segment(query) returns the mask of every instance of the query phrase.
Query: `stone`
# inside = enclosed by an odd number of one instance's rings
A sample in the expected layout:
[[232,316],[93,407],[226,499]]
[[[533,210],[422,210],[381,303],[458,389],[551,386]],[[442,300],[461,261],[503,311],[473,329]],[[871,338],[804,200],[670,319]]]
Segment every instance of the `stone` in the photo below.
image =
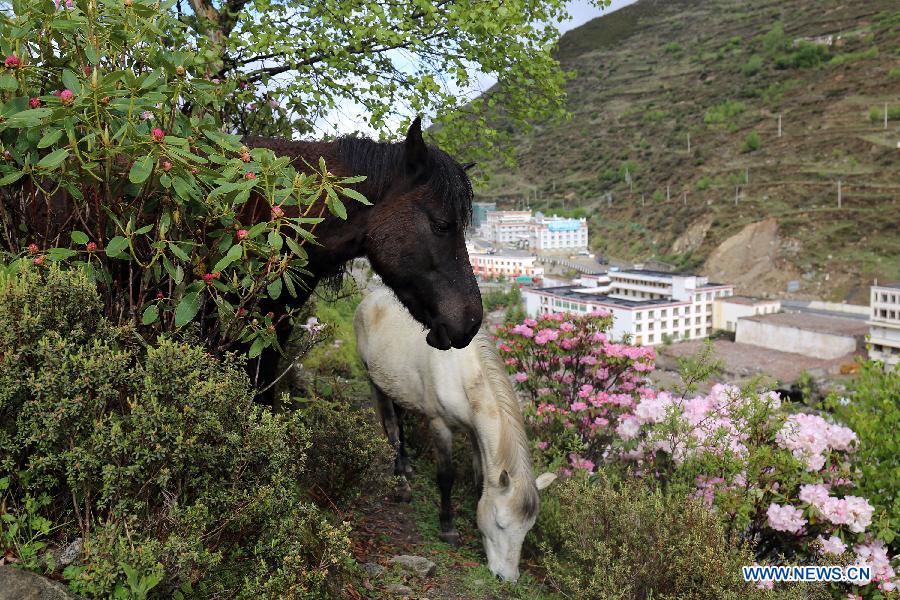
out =
[[392,558],[391,562],[399,566],[403,569],[420,577],[431,577],[436,571],[437,567],[435,563],[426,558],[412,555],[400,555]]
[[8,565],[0,565],[0,600],[72,600],[76,598],[63,584],[43,577],[35,573],[16,568]]
[[376,563],[367,562],[362,565],[363,570],[371,577],[378,577],[385,571],[385,567]]
[[82,550],[83,542],[81,537],[77,537],[60,551],[57,556],[57,566],[61,568],[67,567],[76,561],[80,557]]
[[386,586],[385,591],[389,593],[397,596],[408,597],[412,597],[413,592],[412,592],[411,588],[401,584],[394,583]]

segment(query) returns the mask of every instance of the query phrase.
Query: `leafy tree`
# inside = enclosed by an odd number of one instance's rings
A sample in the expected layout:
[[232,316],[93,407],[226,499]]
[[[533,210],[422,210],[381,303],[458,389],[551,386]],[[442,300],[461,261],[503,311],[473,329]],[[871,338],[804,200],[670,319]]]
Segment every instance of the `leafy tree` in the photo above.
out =
[[[224,119],[240,133],[258,130],[258,119],[270,118],[269,111],[292,116],[277,122],[279,133],[307,132],[329,110],[353,105],[368,114],[369,126],[387,136],[393,119],[434,109],[440,126],[434,133],[440,144],[453,153],[465,147],[468,154],[477,153],[470,143],[477,138],[478,148],[487,157],[503,134],[487,124],[494,105],[502,102],[506,130],[517,129],[534,121],[564,114],[562,86],[565,76],[551,52],[558,34],[554,24],[568,17],[564,0],[515,0],[498,3],[475,0],[417,0],[413,2],[358,0],[328,0],[311,4],[300,0],[189,0],[189,6],[170,0],[164,3],[189,26],[199,54],[211,60],[209,76],[238,83],[244,89],[222,107]],[[459,92],[476,84],[474,71],[498,78],[489,95],[474,102]],[[245,109],[252,104],[263,112]],[[608,0],[593,0],[600,7]]]

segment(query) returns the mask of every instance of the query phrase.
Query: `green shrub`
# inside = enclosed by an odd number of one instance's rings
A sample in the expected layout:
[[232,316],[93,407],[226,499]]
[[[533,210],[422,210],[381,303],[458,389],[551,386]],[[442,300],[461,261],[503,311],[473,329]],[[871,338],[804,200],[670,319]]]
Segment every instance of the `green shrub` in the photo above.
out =
[[540,549],[537,560],[546,571],[546,584],[566,598],[622,600],[653,598],[731,599],[746,598],[804,598],[827,597],[823,592],[817,597],[813,589],[794,585],[782,592],[761,590],[743,581],[740,566],[755,564],[752,551],[727,543],[722,519],[695,499],[650,488],[643,481],[631,479],[618,480],[607,471],[589,479],[572,477],[544,492],[540,517],[528,540]]
[[[100,313],[101,305],[93,284],[82,272],[68,272],[55,268],[12,273],[7,268],[0,278],[0,479],[5,482],[0,503],[15,515],[35,513],[58,527],[39,529],[44,541],[54,546],[76,537],[83,538],[83,553],[63,574],[74,591],[87,596],[108,596],[161,579],[155,591],[169,597],[177,588],[185,595],[249,598],[323,597],[340,587],[344,568],[350,564],[348,526],[337,522],[308,499],[309,481],[323,481],[330,469],[321,458],[328,444],[339,444],[336,428],[348,425],[352,412],[333,406],[329,415],[346,414],[343,422],[323,420],[321,414],[294,410],[277,415],[252,403],[253,388],[238,358],[215,359],[199,346],[164,338],[145,345],[131,328],[113,327]],[[339,453],[341,467],[371,461],[378,452],[365,444],[359,424],[346,437],[356,442]],[[8,544],[10,519],[0,519],[1,539]],[[319,472],[311,475],[306,454],[311,448]]]
[[854,478],[855,491],[860,495],[869,499],[876,509],[872,527],[875,537],[882,540],[891,547],[894,553],[900,552],[900,475],[900,439],[897,434],[900,429],[900,370],[884,370],[881,363],[865,360],[853,382],[851,390],[845,397],[833,392],[825,401],[826,406],[834,411],[836,418],[845,423],[856,432],[860,441],[855,463],[860,470],[860,476]]
[[643,119],[645,122],[649,122],[653,123],[661,121],[669,114],[666,111],[658,109],[649,109],[643,113]]
[[[869,120],[874,123],[878,123],[883,122],[885,116],[884,107],[872,107],[869,112]],[[900,105],[895,106],[887,106],[887,117],[889,121],[893,121],[900,120]]]
[[761,56],[753,55],[742,67],[742,73],[746,76],[750,77],[758,73],[762,68],[763,64],[763,60]]
[[718,125],[728,123],[744,112],[746,107],[742,102],[729,99],[718,105],[711,108],[705,113],[704,122],[710,125]]
[[670,42],[664,47],[664,51],[670,54],[674,54],[678,53],[682,51],[682,46],[676,42]]
[[761,139],[758,132],[753,131],[747,135],[741,147],[741,152],[744,153],[752,152],[758,150],[761,146]]
[[899,79],[900,79],[900,67],[892,67],[888,72],[887,77],[889,81],[893,81]]

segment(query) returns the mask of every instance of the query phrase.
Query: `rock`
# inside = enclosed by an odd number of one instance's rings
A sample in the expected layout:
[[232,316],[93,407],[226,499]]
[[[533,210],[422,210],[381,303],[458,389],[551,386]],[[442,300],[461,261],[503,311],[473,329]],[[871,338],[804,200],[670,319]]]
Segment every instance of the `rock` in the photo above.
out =
[[69,592],[64,585],[31,572],[19,569],[3,564],[0,568],[0,600],[70,600],[78,598]]
[[406,597],[412,597],[413,592],[412,592],[411,588],[401,584],[394,583],[386,586],[385,589],[389,594]]
[[69,566],[80,557],[82,550],[83,542],[81,537],[77,537],[71,543],[66,546],[58,553],[56,562],[58,568],[63,568]]
[[364,563],[362,566],[363,570],[371,577],[377,577],[385,571],[385,567],[381,565],[374,563]]
[[425,557],[409,555],[400,555],[392,558],[391,562],[399,566],[408,572],[413,573],[420,577],[431,577],[436,571],[437,565]]

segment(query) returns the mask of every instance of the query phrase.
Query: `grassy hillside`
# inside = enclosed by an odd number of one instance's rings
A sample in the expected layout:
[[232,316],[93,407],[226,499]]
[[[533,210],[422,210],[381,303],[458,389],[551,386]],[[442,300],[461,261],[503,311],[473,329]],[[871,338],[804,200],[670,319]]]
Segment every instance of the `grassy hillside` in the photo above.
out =
[[[717,278],[736,281],[743,292],[782,294],[790,279],[801,282],[798,294],[860,301],[871,278],[900,279],[900,45],[900,11],[892,0],[859,2],[783,0],[643,0],[593,21],[564,35],[558,53],[564,67],[577,73],[568,86],[570,121],[538,127],[516,139],[519,166],[513,170],[499,168],[479,191],[480,199],[510,204],[526,197],[535,208],[581,209],[592,217],[592,246],[609,256],[631,259],[659,258],[682,268],[697,268]],[[884,129],[882,110],[888,103],[888,130]],[[782,115],[782,135],[778,137],[778,114]],[[838,180],[843,198],[838,209]]]

